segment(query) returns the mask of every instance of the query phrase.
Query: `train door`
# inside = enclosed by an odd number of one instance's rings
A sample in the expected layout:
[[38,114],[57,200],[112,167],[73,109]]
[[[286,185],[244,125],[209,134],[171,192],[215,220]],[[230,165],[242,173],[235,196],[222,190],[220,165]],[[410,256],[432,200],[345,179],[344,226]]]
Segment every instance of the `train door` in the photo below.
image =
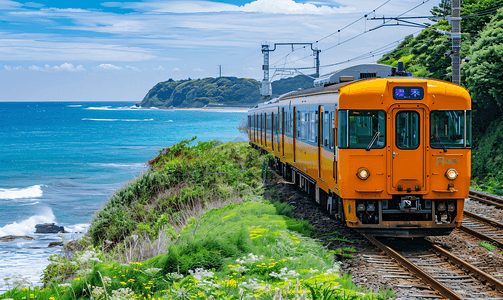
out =
[[392,141],[391,150],[391,176],[392,192],[416,192],[425,190],[424,144],[426,131],[425,120],[425,113],[424,109],[414,105],[407,106],[401,105],[392,109],[391,120],[392,125],[391,130]]
[[[277,116],[276,123],[276,129],[277,147],[277,152],[281,154],[280,150],[281,146],[281,141],[280,137],[281,131],[281,120],[280,107],[278,106]],[[282,156],[280,155],[279,155],[277,156]]]
[[317,123],[317,137],[318,157],[318,176],[321,180],[322,178],[322,144],[324,139],[323,134],[323,123],[324,125],[323,118],[323,114],[324,110],[323,106],[319,106],[317,114],[318,118]]
[[281,154],[284,158],[285,156],[285,126],[288,124],[285,124],[285,110],[283,106],[281,113],[281,150]]
[[271,148],[273,152],[277,152],[275,150],[275,148],[277,148],[276,134],[277,130],[277,117],[278,117],[276,113],[271,113],[272,117],[271,118]]
[[297,128],[297,111],[295,106],[293,109],[293,130],[293,151],[293,161],[296,162],[296,146]]

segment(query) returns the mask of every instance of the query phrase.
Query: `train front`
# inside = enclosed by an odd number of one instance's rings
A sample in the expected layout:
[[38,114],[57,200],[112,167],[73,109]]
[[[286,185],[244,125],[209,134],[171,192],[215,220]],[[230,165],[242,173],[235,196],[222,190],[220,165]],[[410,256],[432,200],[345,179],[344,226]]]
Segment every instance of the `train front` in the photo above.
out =
[[467,90],[457,85],[448,82],[407,77],[403,78],[385,78],[356,82],[340,89],[338,121],[338,156],[339,172],[337,188],[343,201],[347,226],[377,235],[412,237],[449,234],[455,227],[461,226],[464,203],[469,194],[471,155],[471,100]]

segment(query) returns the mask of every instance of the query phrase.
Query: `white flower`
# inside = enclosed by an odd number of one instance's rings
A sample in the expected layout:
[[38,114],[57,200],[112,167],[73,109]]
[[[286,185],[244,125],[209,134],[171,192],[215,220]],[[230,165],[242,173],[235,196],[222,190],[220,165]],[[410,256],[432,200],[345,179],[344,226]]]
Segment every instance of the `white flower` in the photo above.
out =
[[71,284],[69,283],[62,283],[64,284],[60,284],[57,286],[62,287],[71,287]]
[[268,275],[270,276],[279,278],[283,280],[287,280],[291,277],[296,277],[300,276],[300,274],[293,270],[288,271],[288,270],[286,267],[281,269],[279,274],[274,272],[272,272]]

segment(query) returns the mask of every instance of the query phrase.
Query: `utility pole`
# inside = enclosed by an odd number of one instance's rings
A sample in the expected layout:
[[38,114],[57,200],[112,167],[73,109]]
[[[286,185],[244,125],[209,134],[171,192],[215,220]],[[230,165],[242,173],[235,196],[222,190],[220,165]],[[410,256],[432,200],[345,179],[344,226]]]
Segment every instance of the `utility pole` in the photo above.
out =
[[451,59],[452,67],[452,82],[456,84],[461,85],[461,73],[460,69],[461,65],[461,27],[460,6],[460,0],[451,0],[452,9],[451,16],[451,28],[452,50],[452,55]]
[[219,78],[222,77],[222,65],[218,65],[219,67]]
[[267,100],[271,97],[272,93],[271,88],[271,84],[269,81],[269,45],[264,43],[263,45],[262,43],[262,52],[264,56],[264,62],[262,68],[264,72],[264,78],[262,82],[261,93],[261,99],[266,100]]
[[315,58],[315,62],[316,72],[314,77],[318,78],[320,73],[320,67],[319,56],[320,50],[313,48],[313,43],[275,43],[273,49],[269,49],[269,45],[265,43],[262,46],[262,52],[264,56],[264,63],[262,67],[264,71],[264,79],[262,82],[261,93],[261,97],[264,101],[271,97],[272,93],[271,83],[269,81],[269,52],[272,52],[276,50],[276,46],[281,45],[288,45],[292,47],[292,52],[295,45],[310,45],[312,51]]
[[[451,32],[441,30],[434,28],[435,31],[441,34],[448,35],[451,37],[452,45],[451,50],[444,54],[445,57],[451,56],[452,76],[451,82],[461,85],[461,73],[460,69],[461,65],[461,27],[460,4],[461,0],[451,0],[451,17],[448,18],[451,25]],[[382,20],[383,24],[369,30],[370,31],[387,26],[407,26],[412,27],[429,28],[426,25],[408,21],[408,19],[419,19],[426,18],[434,20],[438,20],[442,19],[441,17],[429,16],[407,17],[399,17],[385,18],[384,16],[381,18],[371,18],[368,20]],[[387,22],[395,19],[396,24],[387,24]]]

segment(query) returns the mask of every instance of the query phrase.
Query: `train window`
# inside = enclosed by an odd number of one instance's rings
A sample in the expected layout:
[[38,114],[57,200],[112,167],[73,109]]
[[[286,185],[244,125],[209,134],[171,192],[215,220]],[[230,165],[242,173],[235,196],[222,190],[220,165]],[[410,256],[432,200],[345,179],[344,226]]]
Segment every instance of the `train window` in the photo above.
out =
[[302,127],[301,138],[305,140],[308,138],[309,127],[309,113],[307,112],[304,113],[303,112],[301,117]]
[[399,149],[403,149],[408,150],[417,149],[420,143],[420,132],[419,128],[420,124],[419,117],[419,113],[414,111],[401,111],[396,114],[396,144]]
[[272,130],[272,114],[266,114],[266,118],[267,122],[266,127],[266,132],[271,133],[272,133],[271,128]]
[[331,124],[330,133],[330,139],[329,141],[330,149],[334,149],[335,147],[335,112],[331,112],[330,115],[330,119],[329,124]]
[[323,115],[322,118],[323,125],[322,123],[323,132],[322,137],[323,137],[322,146],[328,148],[329,146],[329,141],[330,121],[330,112],[326,111]]
[[471,111],[457,110],[450,110],[446,111],[432,111],[431,114],[430,137],[430,144],[432,148],[460,148],[471,147]]
[[347,148],[348,146],[348,115],[349,111],[347,110],[339,110],[339,114],[338,118],[339,122],[338,126],[339,130],[339,137],[338,144],[340,148]]
[[386,118],[386,114],[384,111],[370,110],[351,110],[349,111],[339,111],[339,147],[342,148],[365,149],[369,147],[372,149],[379,149],[385,147],[386,130],[385,126]]
[[298,111],[297,114],[296,131],[297,129],[297,138],[301,138],[302,124],[301,117],[304,114]]
[[308,130],[308,141],[312,142],[316,142],[316,121],[315,112],[310,112],[306,114],[308,117],[307,132]]

